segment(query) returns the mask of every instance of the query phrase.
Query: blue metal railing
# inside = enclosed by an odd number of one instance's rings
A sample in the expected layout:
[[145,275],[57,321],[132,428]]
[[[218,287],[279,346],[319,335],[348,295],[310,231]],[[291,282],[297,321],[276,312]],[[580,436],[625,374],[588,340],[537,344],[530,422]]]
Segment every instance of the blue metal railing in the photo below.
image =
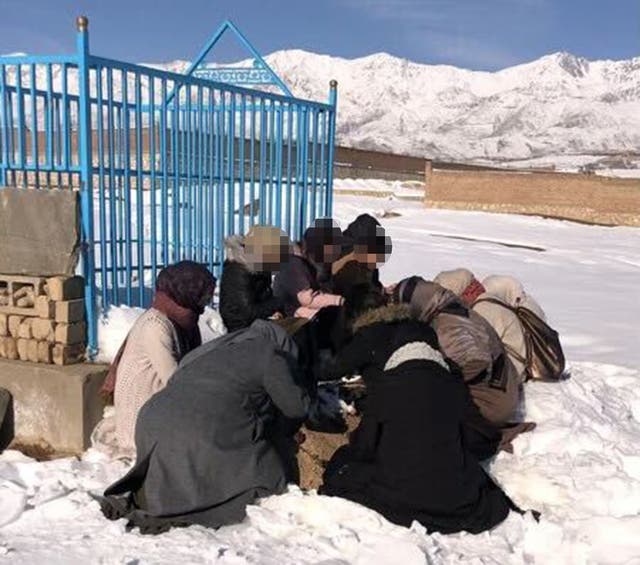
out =
[[78,18],[77,53],[60,56],[0,57],[0,186],[73,189],[80,191],[83,241],[82,268],[85,276],[89,349],[97,350],[97,322],[100,311],[112,304],[147,306],[159,268],[182,259],[196,260],[219,272],[223,259],[223,240],[227,235],[244,232],[256,222],[281,226],[297,239],[311,220],[331,214],[333,151],[335,135],[336,84],[332,82],[328,104],[225,84],[91,55],[86,18]]

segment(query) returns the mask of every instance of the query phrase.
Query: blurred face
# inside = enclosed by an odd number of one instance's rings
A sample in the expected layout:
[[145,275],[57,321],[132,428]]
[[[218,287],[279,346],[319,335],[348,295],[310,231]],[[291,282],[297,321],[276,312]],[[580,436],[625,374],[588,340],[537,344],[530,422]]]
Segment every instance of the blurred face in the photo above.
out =
[[323,247],[323,263],[332,263],[338,260],[340,256],[341,252],[341,246],[334,244],[325,244]]
[[360,263],[365,265],[371,270],[375,270],[379,262],[385,262],[384,261],[379,261],[379,256],[375,253],[370,253],[366,246],[356,246],[354,250],[356,260]]
[[307,230],[304,235],[304,240],[305,254],[312,260],[317,263],[330,264],[339,259],[341,252],[342,233],[337,224],[332,220],[328,218],[320,218],[315,221],[314,225]]
[[289,243],[288,239],[284,238],[277,244],[252,245],[248,244],[245,249],[248,261],[255,270],[259,272],[276,272],[280,270],[281,265],[288,261],[290,252]]
[[392,247],[390,238],[386,236],[383,227],[377,226],[375,236],[372,235],[362,240],[354,246],[354,251],[357,259],[360,263],[365,264],[371,269],[375,269],[379,265],[385,263],[391,253]]

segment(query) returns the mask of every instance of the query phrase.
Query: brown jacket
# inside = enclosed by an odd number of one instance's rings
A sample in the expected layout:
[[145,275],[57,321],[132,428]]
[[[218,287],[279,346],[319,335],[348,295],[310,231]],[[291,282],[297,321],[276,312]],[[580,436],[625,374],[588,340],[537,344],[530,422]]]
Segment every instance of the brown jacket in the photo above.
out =
[[410,304],[413,315],[423,321],[430,323],[436,331],[441,349],[445,356],[458,367],[469,387],[473,399],[483,416],[495,424],[503,424],[513,418],[519,399],[519,378],[496,333],[482,317],[465,307],[453,293],[433,282],[419,281],[412,295]]

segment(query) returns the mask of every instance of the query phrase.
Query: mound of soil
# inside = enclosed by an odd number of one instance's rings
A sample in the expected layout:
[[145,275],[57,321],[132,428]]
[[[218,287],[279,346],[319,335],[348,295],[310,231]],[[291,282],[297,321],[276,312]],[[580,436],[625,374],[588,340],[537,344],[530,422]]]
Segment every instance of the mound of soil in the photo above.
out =
[[360,420],[359,416],[347,415],[346,419],[348,430],[343,433],[327,433],[312,431],[302,428],[306,438],[298,450],[298,462],[300,470],[300,486],[304,489],[317,489],[322,483],[322,478],[326,464],[338,448],[348,443],[348,434],[356,428]]

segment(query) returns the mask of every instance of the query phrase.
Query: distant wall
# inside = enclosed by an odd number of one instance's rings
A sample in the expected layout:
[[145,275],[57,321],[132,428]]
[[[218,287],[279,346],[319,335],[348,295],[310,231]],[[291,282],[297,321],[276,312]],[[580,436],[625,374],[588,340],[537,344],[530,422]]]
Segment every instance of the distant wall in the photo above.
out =
[[392,154],[375,151],[357,149],[346,147],[336,146],[334,157],[334,176],[338,178],[376,178],[392,180],[413,180],[424,181],[425,159],[418,157]]
[[413,180],[424,182],[425,176],[425,168],[432,165],[436,169],[448,169],[470,171],[483,171],[500,170],[495,168],[477,165],[434,161],[423,157],[403,155],[378,151],[359,149],[341,146],[336,146],[334,160],[334,177],[339,178],[354,178],[396,180]]
[[427,206],[445,208],[495,211],[499,212],[533,214],[554,217],[558,217],[608,225],[625,225],[640,226],[640,179],[616,179],[591,175],[563,173],[498,171],[459,171],[431,169],[427,167],[425,175],[425,202]]

